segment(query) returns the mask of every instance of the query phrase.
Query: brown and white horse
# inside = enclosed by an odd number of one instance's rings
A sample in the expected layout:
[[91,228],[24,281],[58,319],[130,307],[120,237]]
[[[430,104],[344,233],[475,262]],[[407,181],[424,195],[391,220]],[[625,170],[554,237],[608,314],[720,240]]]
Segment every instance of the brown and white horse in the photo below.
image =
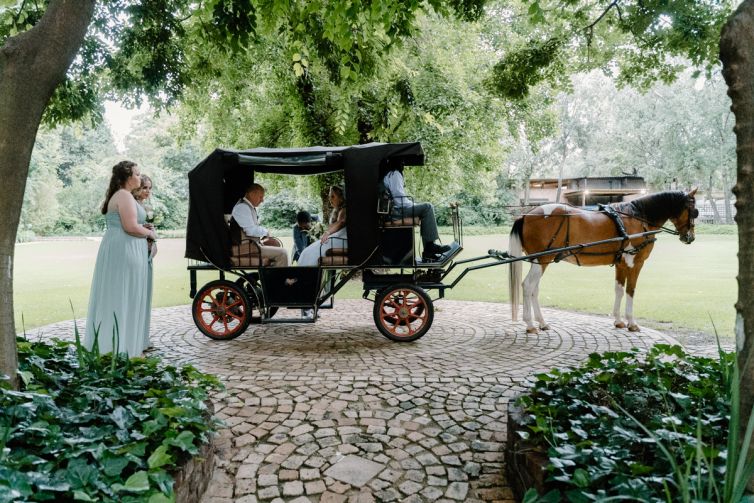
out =
[[[648,195],[629,202],[611,204],[607,210],[591,211],[560,204],[549,204],[538,207],[517,219],[510,234],[509,255],[516,257],[539,252],[660,229],[670,219],[681,241],[689,245],[694,239],[694,219],[699,215],[695,205],[696,188],[689,192],[669,191]],[[523,286],[523,318],[527,326],[527,333],[536,333],[537,329],[533,322],[532,312],[542,330],[550,329],[542,315],[538,299],[540,281],[548,264],[562,260],[582,266],[615,265],[615,298],[613,312],[615,327],[639,332],[633,316],[633,301],[638,277],[642,267],[652,251],[655,239],[649,235],[567,252],[555,253],[534,258],[530,270],[525,279],[521,282],[521,261],[511,262],[509,284],[513,321],[517,320],[520,297],[519,284]],[[619,316],[624,290],[627,295],[625,309],[626,322]],[[619,227],[622,222],[625,234]]]

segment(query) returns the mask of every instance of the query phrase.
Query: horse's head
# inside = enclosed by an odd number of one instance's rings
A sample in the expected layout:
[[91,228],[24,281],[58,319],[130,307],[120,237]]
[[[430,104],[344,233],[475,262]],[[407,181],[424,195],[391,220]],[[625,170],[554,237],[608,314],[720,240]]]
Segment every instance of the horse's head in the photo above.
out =
[[699,213],[695,205],[695,195],[698,189],[694,188],[690,192],[686,193],[686,197],[685,204],[678,215],[670,219],[674,225],[676,230],[679,234],[679,238],[683,243],[688,244],[692,243],[695,239],[694,220],[698,217]]

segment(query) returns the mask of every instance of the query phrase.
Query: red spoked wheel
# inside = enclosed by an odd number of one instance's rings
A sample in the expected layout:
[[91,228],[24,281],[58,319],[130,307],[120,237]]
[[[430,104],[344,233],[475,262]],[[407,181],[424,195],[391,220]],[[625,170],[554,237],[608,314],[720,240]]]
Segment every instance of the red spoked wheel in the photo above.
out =
[[192,309],[193,318],[198,329],[205,335],[216,340],[230,340],[242,334],[250,324],[251,311],[250,302],[242,288],[232,282],[225,280],[215,280],[204,285],[194,298]]
[[386,288],[377,293],[373,310],[375,324],[381,333],[391,340],[399,342],[410,342],[418,339],[424,335],[432,325],[434,313],[434,308],[431,300],[424,290],[414,285],[405,284]]

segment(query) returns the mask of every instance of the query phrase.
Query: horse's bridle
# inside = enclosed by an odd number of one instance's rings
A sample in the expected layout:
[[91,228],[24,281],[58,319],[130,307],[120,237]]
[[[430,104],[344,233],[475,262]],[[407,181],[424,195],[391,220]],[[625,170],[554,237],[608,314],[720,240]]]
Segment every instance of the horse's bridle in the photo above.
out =
[[[677,230],[664,226],[659,226],[659,229],[666,233],[673,235],[681,236],[681,240],[685,243],[688,244],[694,240],[693,233],[695,224],[694,219],[698,218],[699,212],[695,205],[695,197],[688,194],[686,194],[687,199],[686,208],[688,212],[688,230],[683,235]],[[616,210],[617,213],[636,219],[647,224],[654,225],[653,223],[638,216]]]
[[687,232],[683,239],[685,243],[689,244],[694,240],[693,233],[694,233],[695,219],[699,217],[699,212],[695,205],[695,197],[692,195],[688,195],[687,209],[688,213],[688,223],[689,227]]

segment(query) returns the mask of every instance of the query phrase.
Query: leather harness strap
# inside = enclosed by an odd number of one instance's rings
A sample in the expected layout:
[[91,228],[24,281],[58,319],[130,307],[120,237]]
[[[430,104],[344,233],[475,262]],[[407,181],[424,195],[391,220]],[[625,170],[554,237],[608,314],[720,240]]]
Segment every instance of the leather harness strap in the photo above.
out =
[[624,252],[624,250],[629,241],[625,226],[620,216],[612,206],[603,204],[597,204],[600,211],[605,213],[614,223],[617,229],[618,235],[619,237],[623,237],[623,239],[618,250],[616,251],[613,263],[614,265],[619,263]]
[[[623,238],[618,249],[614,254],[613,265],[617,265],[621,260],[623,254],[632,255],[636,255],[645,247],[655,242],[656,238],[652,236],[645,237],[644,241],[637,246],[628,250],[625,249],[630,242],[624,223],[619,213],[611,205],[598,204],[599,210],[604,213],[613,220],[617,230],[618,236]],[[570,221],[569,214],[564,214],[558,227],[552,237],[545,250],[550,250],[565,224],[566,228],[565,237],[565,244],[562,246],[567,248],[570,244]],[[614,253],[612,252],[590,252],[582,250],[576,251],[571,250],[560,252],[551,260],[556,263],[568,257],[572,256],[576,261],[576,265],[580,266],[579,255],[604,255]],[[647,226],[642,224],[644,232],[648,231]]]

